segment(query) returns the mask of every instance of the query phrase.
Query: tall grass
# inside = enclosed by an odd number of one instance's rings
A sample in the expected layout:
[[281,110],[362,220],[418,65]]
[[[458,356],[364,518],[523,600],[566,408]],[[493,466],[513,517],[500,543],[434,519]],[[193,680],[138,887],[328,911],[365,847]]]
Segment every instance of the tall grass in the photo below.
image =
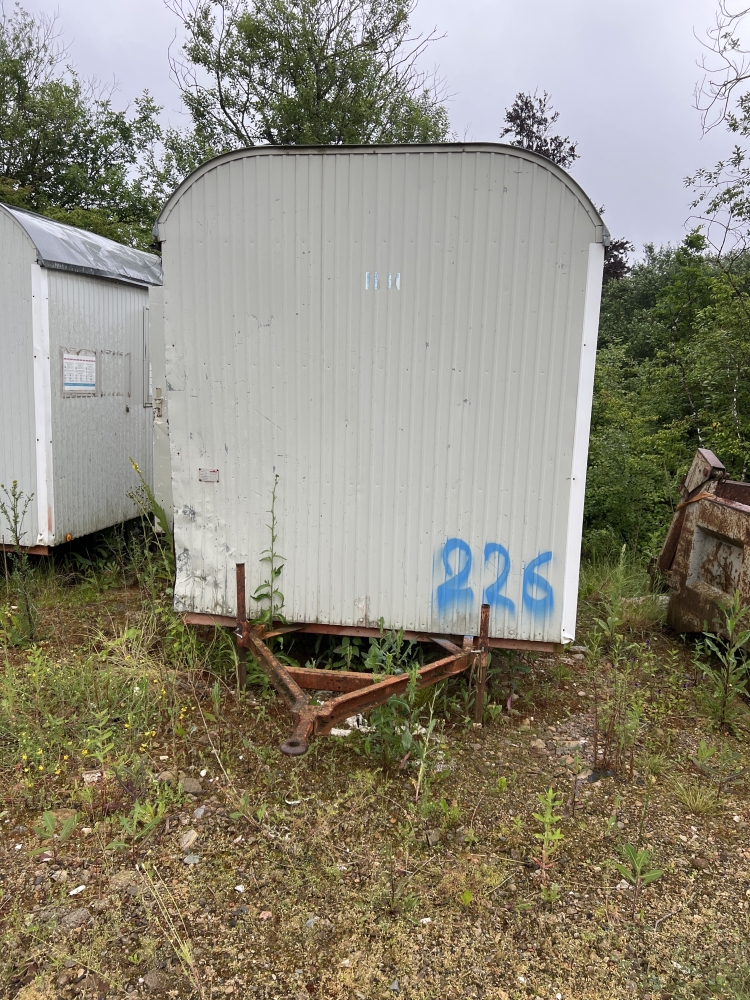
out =
[[[18,644],[10,615],[20,581],[12,572],[8,580],[7,607],[0,606],[0,765],[9,798],[44,807],[60,794],[53,791],[80,783],[82,772],[97,768],[113,774],[158,766],[149,760],[156,747],[182,757],[194,730],[203,725],[196,704],[217,680],[229,688],[235,670],[235,656],[231,636],[221,629],[199,631],[185,626],[172,609],[161,578],[143,557],[144,535],[132,533],[122,549],[109,535],[91,543],[87,552],[43,564],[24,579],[24,585],[33,587],[33,601],[40,611],[40,642]],[[103,595],[117,586],[121,589],[114,606]],[[123,584],[136,584],[139,592],[128,591]]]
[[658,592],[658,581],[654,581],[648,572],[648,561],[645,556],[631,552],[623,545],[618,557],[595,556],[582,562],[581,566],[579,588],[579,617],[584,628],[604,622],[611,631],[622,629],[641,632],[654,628],[664,621],[666,597]]

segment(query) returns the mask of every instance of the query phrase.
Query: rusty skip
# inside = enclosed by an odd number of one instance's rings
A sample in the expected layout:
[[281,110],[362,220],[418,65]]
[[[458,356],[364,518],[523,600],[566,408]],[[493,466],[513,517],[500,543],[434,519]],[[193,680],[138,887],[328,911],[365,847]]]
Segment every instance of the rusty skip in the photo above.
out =
[[725,467],[711,451],[699,448],[681,487],[682,501],[678,506],[656,564],[671,589],[666,622],[680,633],[721,631],[721,605],[731,601],[735,592],[739,590],[743,603],[750,603],[750,484],[729,480]]
[[[307,751],[312,735],[328,733],[337,722],[382,704],[392,696],[404,693],[409,683],[408,674],[392,675],[377,681],[373,675],[361,672],[293,667],[280,663],[264,640],[272,636],[300,629],[296,627],[273,629],[248,622],[245,607],[245,565],[236,564],[238,604],[236,631],[238,646],[241,651],[250,651],[289,710],[295,723],[294,731],[280,746],[282,753],[292,756],[302,755]],[[425,687],[464,671],[472,665],[478,666],[475,721],[480,721],[489,655],[489,605],[483,605],[481,611],[480,637],[466,636],[461,647],[443,635],[425,635],[423,639],[431,641],[444,649],[448,655],[421,668],[418,673],[418,687]],[[331,692],[334,696],[320,705],[309,704],[311,691]]]

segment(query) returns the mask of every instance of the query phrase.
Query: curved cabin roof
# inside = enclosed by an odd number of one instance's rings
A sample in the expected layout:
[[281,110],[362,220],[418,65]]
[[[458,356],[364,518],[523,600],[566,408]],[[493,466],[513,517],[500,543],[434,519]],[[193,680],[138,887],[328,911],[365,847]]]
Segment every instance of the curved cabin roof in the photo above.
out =
[[161,262],[159,257],[121,244],[90,232],[58,222],[32,212],[3,204],[0,209],[8,213],[24,231],[36,249],[38,263],[46,268],[94,276],[130,284],[158,286],[162,284]]
[[356,153],[377,155],[398,152],[417,154],[428,152],[446,152],[450,153],[481,152],[508,154],[541,166],[557,177],[579,200],[598,231],[598,241],[608,245],[610,241],[610,234],[597,208],[580,186],[565,170],[546,157],[517,146],[501,143],[478,142],[474,143],[456,143],[381,145],[274,146],[253,146],[218,155],[202,164],[183,180],[164,205],[156,221],[153,232],[156,240],[160,242],[164,239],[162,227],[174,207],[186,191],[198,180],[206,174],[230,162],[250,157],[322,154],[331,156]]

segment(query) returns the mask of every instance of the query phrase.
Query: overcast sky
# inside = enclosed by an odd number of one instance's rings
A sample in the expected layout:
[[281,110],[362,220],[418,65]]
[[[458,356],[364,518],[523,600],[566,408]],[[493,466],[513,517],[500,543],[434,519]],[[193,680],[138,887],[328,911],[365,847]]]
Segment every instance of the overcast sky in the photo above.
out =
[[[640,248],[644,242],[680,241],[691,209],[683,177],[701,166],[712,166],[733,144],[723,129],[702,137],[700,116],[693,106],[693,90],[701,74],[697,64],[702,50],[693,32],[703,36],[716,15],[714,0],[421,0],[414,22],[419,31],[436,28],[447,36],[433,45],[425,68],[437,65],[452,97],[448,105],[453,128],[463,140],[497,140],[503,124],[503,112],[518,91],[548,90],[560,114],[558,129],[578,141],[580,157],[571,171],[597,204],[606,206],[605,220],[613,234],[630,238]],[[73,63],[83,75],[119,81],[118,103],[122,104],[146,87],[165,108],[165,116],[177,125],[180,118],[179,97],[169,77],[167,49],[179,25],[160,0],[60,0],[59,6],[39,0],[21,0],[28,10],[58,11]]]

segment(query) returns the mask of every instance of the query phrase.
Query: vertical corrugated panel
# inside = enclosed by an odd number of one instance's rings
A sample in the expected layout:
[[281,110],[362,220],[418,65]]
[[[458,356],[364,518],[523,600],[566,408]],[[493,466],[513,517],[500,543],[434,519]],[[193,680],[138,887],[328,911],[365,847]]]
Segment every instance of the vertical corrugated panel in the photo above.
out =
[[[143,405],[143,312],[148,303],[148,289],[61,271],[49,270],[49,313],[52,401],[52,438],[56,544],[63,542],[68,534],[77,537],[118,523],[138,513],[127,494],[139,485],[130,463],[131,456],[138,462],[149,483],[153,483],[152,409]],[[62,354],[64,349],[98,351],[97,396],[73,397],[62,395]]]
[[[234,612],[234,563],[247,563],[250,592],[263,579],[270,492],[278,473],[278,549],[287,559],[280,581],[288,619],[346,625],[371,624],[456,633],[476,633],[482,600],[492,604],[492,635],[559,642],[572,458],[589,244],[597,239],[595,213],[565,176],[531,157],[503,149],[264,151],[241,153],[199,173],[164,217],[165,321],[178,573],[175,602],[180,609],[229,614]],[[219,483],[200,482],[199,469],[219,469]]]
[[[18,481],[19,487],[26,495],[36,494],[36,440],[34,406],[31,269],[36,259],[36,252],[22,228],[0,208],[0,482],[9,488],[14,479]],[[36,544],[37,506],[35,500],[28,510],[24,526],[26,544]],[[8,525],[0,519],[0,536],[8,539]]]

